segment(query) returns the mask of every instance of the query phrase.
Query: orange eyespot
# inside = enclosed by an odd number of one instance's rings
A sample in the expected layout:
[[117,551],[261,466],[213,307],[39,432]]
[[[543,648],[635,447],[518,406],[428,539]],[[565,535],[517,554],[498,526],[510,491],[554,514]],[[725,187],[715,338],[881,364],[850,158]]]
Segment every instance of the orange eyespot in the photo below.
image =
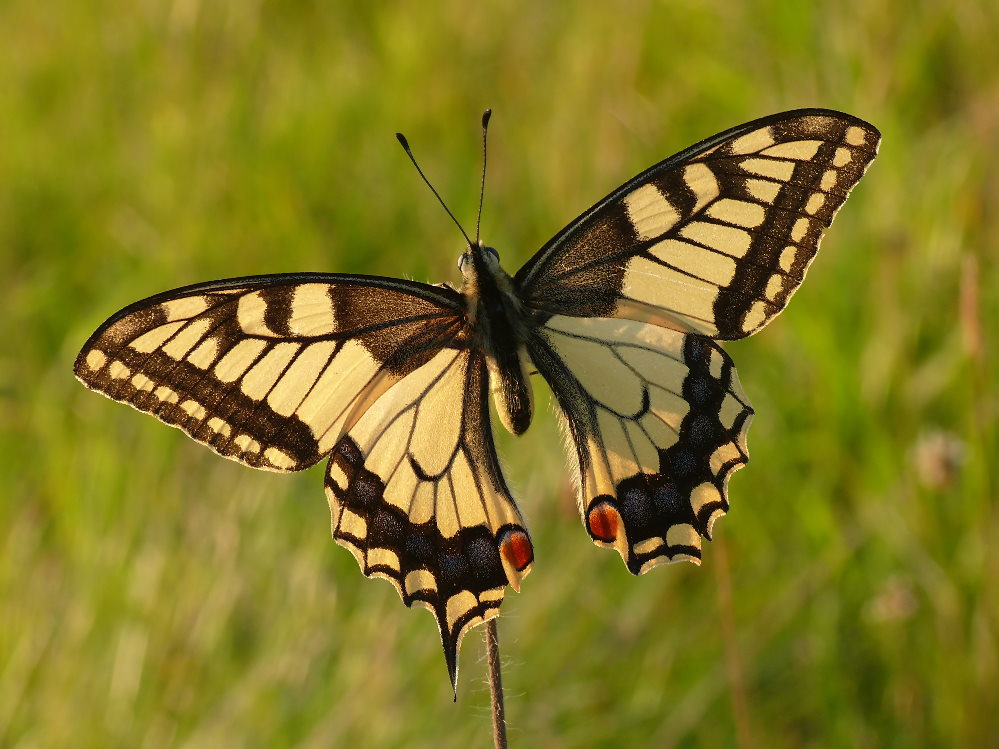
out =
[[587,520],[589,531],[596,539],[607,542],[612,542],[617,539],[621,521],[620,514],[614,506],[605,501],[593,506],[588,513]]
[[500,544],[500,551],[506,561],[516,570],[522,571],[533,562],[533,547],[526,533],[520,530],[512,530],[505,533],[504,537]]

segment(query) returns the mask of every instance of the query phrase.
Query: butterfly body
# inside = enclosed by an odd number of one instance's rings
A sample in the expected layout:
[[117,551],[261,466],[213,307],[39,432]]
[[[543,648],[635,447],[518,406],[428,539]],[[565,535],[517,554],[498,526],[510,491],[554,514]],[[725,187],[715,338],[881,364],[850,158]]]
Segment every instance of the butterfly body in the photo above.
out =
[[533,395],[528,378],[528,360],[526,346],[531,328],[523,305],[514,288],[512,277],[501,267],[496,249],[479,244],[470,246],[459,258],[459,268],[464,276],[461,293],[465,297],[469,323],[475,343],[484,352],[489,371],[491,388],[501,422],[514,435],[522,434],[530,426],[533,409]]
[[508,585],[518,590],[535,557],[525,522],[501,473],[493,442],[488,398],[491,390],[501,422],[515,435],[529,428],[533,411],[529,373],[537,371],[550,386],[570,443],[580,516],[593,543],[617,550],[631,573],[640,574],[668,561],[700,561],[702,539],[710,539],[714,522],[728,511],[728,478],[748,462],[747,432],[754,413],[731,359],[717,342],[750,336],[776,317],[803,279],[824,230],[877,153],[878,129],[856,117],[831,110],[805,109],[776,114],[726,130],[659,162],[616,189],[565,227],[512,276],[501,268],[497,251],[471,240],[459,261],[462,289],[374,276],[310,273],[244,277],[184,287],[132,304],[105,321],[82,347],[74,372],[86,386],[175,426],[220,454],[252,467],[283,472],[303,470],[328,456],[325,483],[334,539],[354,555],[364,575],[390,580],[406,604],[427,607],[437,619],[452,685],[456,680],[458,646],[467,629],[497,615]]

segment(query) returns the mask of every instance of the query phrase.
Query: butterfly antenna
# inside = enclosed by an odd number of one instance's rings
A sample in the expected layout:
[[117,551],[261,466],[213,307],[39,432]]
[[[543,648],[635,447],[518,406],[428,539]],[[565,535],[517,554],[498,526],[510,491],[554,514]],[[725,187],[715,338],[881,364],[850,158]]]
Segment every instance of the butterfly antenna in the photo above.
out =
[[476,245],[479,245],[481,220],[484,196],[487,156],[487,134],[488,124],[492,113],[492,109],[486,109],[482,116],[482,168],[480,190],[480,198],[478,208],[476,230]]
[[449,208],[447,206],[437,191],[430,182],[418,164],[410,148],[408,141],[402,133],[396,133],[396,137],[407,154],[423,180],[431,190],[442,206],[464,237],[469,247],[471,247],[472,243],[470,238]]

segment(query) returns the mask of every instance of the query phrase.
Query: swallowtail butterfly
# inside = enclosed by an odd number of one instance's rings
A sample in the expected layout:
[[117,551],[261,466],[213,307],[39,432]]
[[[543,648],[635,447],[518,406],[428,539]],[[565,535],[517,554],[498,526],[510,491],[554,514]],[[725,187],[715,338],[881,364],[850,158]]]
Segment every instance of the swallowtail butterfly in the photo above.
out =
[[407,605],[426,606],[437,618],[451,681],[456,682],[458,644],[467,629],[497,615],[508,584],[518,591],[535,558],[528,530],[502,474],[493,443],[488,402],[491,391],[501,423],[516,435],[527,430],[533,415],[528,374],[537,371],[549,384],[573,446],[579,507],[586,532],[597,545],[615,549],[634,575],[677,559],[698,562],[714,521],[728,510],[728,477],[748,461],[746,438],[753,411],[721,341],[743,338],[761,329],[785,307],[816,253],[821,235],[877,153],[880,134],[871,124],[834,110],[802,109],[765,117],[717,134],[653,166],[615,190],[561,230],[512,276],[501,268],[496,250],[471,240],[459,258],[462,288],[365,275],[307,273],[251,276],[188,286],[139,301],[112,315],[87,341],[75,362],[75,375],[89,388],[158,417],[224,456],[258,469],[299,472],[328,457],[325,478],[334,539],[354,554],[364,575],[389,579]]

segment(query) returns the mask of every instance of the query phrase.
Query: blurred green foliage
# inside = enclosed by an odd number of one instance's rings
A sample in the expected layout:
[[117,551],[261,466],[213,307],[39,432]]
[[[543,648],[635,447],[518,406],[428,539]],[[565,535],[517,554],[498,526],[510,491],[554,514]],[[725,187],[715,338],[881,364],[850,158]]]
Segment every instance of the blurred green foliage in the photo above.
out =
[[513,746],[999,746],[999,509],[996,496],[997,416],[999,52],[999,4],[887,0],[831,4],[622,0],[611,4],[466,2],[401,3],[160,0],[45,3],[9,0],[0,7],[0,254],[5,334],[0,356],[0,745],[13,747],[306,746],[485,746],[490,725],[479,629],[464,642],[458,704],[453,704],[433,620],[404,610],[390,586],[362,579],[350,554],[331,543],[319,468],[291,478],[255,472],[224,460],[148,418],[87,392],[71,376],[72,359],[92,329],[124,304],[165,289],[217,277],[299,270],[366,272],[454,282],[461,241],[391,137],[401,129],[458,217],[471,224],[477,198],[479,113],[495,108],[483,233],[512,271],[573,216],[637,171],[704,136],[757,116],[800,106],[836,107],[868,119],[884,131],[882,154],[839,216],[808,279],[785,315],[757,338],[729,346],[758,414],[749,438],[754,461],[731,484],[732,512],[718,527],[701,568],[679,564],[633,579],[614,554],[593,548],[580,526],[553,420],[544,409],[523,439],[499,437],[509,476],[534,534],[538,562],[521,595],[508,595],[501,624]]

